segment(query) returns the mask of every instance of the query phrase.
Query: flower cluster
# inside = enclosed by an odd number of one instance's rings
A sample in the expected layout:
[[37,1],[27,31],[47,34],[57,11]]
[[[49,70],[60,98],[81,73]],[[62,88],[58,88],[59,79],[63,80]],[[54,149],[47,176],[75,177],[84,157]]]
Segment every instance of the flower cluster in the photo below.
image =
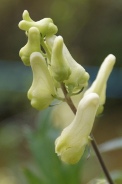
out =
[[82,66],[75,61],[68,50],[64,43],[62,36],[56,36],[57,31],[58,31],[57,27],[50,18],[45,18],[41,20],[36,22],[31,19],[27,10],[23,11],[23,20],[19,24],[19,28],[25,31],[28,40],[26,45],[20,50],[19,55],[24,64],[28,66],[31,66],[33,74],[33,81],[31,86],[28,92],[28,97],[33,107],[39,110],[45,109],[56,99],[64,101],[67,99],[61,97],[59,91],[62,90],[62,83],[65,88],[70,99],[74,94],[83,93],[82,98],[79,103],[77,111],[73,121],[72,121],[70,125],[65,128],[57,139],[55,143],[55,151],[61,158],[64,162],[73,164],[79,161],[84,152],[85,148],[89,141],[89,136],[93,126],[94,120],[96,115],[101,113],[105,102],[106,92],[106,86],[108,78],[113,68],[115,61],[115,57],[111,54],[106,58],[101,66],[97,76],[94,82],[90,88],[84,92],[84,88],[88,86],[89,75]]

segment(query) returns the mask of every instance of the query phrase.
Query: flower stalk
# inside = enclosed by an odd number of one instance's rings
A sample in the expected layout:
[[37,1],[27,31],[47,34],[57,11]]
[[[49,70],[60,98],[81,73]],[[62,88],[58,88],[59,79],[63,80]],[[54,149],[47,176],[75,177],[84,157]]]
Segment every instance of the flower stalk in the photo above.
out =
[[65,97],[66,102],[69,106],[73,112],[75,115],[77,111],[77,110],[70,97],[68,93],[64,83],[61,83],[61,88]]

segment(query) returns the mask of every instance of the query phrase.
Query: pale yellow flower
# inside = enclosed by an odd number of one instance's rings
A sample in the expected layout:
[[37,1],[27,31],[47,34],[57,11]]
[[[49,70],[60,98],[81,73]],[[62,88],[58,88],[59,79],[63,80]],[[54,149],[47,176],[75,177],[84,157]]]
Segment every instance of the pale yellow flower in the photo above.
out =
[[103,110],[103,105],[105,104],[106,96],[106,88],[108,79],[111,73],[116,60],[115,56],[111,54],[107,56],[103,62],[98,72],[97,76],[95,80],[91,86],[84,94],[84,96],[88,94],[94,92],[92,93],[97,93],[99,95],[100,99],[100,104],[97,114],[100,114]]
[[41,54],[42,53],[35,52],[31,54],[30,59],[30,63],[32,68],[33,74],[33,80],[32,85],[29,90],[28,93],[28,97],[31,101],[31,105],[35,108],[39,110],[41,110],[47,108],[51,103],[54,98],[52,97],[55,96],[55,89],[54,84],[47,67],[46,64],[46,62],[44,58]]
[[56,139],[55,144],[55,151],[61,158],[61,160],[65,162],[70,164],[74,164],[78,162],[82,156],[84,152],[85,148],[89,141],[89,136],[93,126],[94,121],[99,104],[99,96],[95,93],[90,93],[90,94],[84,97],[79,103],[77,112],[75,117],[71,124],[64,129],[59,137]]
[[[88,85],[89,75],[81,65],[76,62],[73,58],[65,45],[64,43],[63,46],[63,55],[66,61],[67,61],[70,68],[71,73],[68,79],[67,78],[64,82],[67,87],[70,94],[74,92],[76,92],[80,90]],[[50,50],[51,52],[53,47],[53,46],[56,38],[58,37],[54,35],[50,37],[46,37],[46,43],[48,47]]]
[[41,21],[36,21],[36,22],[31,19],[28,11],[26,10],[24,10],[23,15],[23,20],[19,22],[19,28],[22,30],[28,31],[31,27],[35,27],[38,28],[39,32],[41,33],[42,37],[44,36],[48,36],[46,35],[50,36],[56,34],[58,30],[56,25],[54,24],[52,19],[50,18],[46,18],[39,20]]

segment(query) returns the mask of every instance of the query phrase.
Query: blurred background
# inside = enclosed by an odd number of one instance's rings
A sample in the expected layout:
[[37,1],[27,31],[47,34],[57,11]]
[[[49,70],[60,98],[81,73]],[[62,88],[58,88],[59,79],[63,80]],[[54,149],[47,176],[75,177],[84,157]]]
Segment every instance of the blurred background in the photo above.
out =
[[[31,18],[36,21],[46,17],[52,18],[59,30],[57,35],[62,35],[69,50],[76,61],[83,65],[90,74],[90,82],[93,81],[100,65],[104,59],[109,54],[113,54],[116,56],[117,60],[115,67],[108,82],[107,95],[107,101],[103,115],[97,119],[93,132],[98,144],[102,144],[106,142],[107,146],[105,145],[100,147],[108,169],[116,175],[122,170],[122,90],[122,10],[122,0],[104,0],[106,1],[98,0],[47,0],[44,1],[40,0],[10,0],[0,0],[0,80],[0,158],[0,184],[6,184],[12,182],[12,184],[16,183],[26,183],[22,173],[22,169],[26,164],[32,167],[33,159],[27,139],[28,128],[36,131],[37,125],[37,118],[40,114],[31,107],[26,95],[32,81],[32,74],[30,68],[23,65],[18,55],[20,48],[24,46],[27,40],[23,31],[19,30],[18,25],[19,22],[22,18],[22,14],[25,9],[29,11]],[[98,170],[90,171],[93,166],[97,168],[95,159],[90,159],[84,163],[84,169],[82,169],[82,182],[88,182],[90,178],[96,177]],[[87,175],[86,174],[86,170],[88,170]]]

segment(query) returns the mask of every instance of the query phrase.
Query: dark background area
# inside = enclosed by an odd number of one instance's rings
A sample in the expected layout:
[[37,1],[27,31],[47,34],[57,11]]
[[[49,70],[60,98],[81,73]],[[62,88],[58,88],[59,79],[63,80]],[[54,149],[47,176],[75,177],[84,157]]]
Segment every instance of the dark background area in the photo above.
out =
[[0,5],[0,23],[1,27],[0,32],[0,37],[1,45],[0,49],[1,53],[0,52],[1,59],[8,60],[16,61],[20,60],[18,56],[18,52],[21,47],[26,43],[25,38],[22,31],[18,29],[18,23],[21,19],[22,13],[26,8],[30,12],[30,16],[36,21],[41,19],[45,17],[51,17],[59,29],[58,34],[63,36],[66,44],[74,57],[77,60],[83,64],[88,65],[99,65],[106,56],[111,53],[117,57],[117,62],[116,66],[122,66],[121,62],[122,58],[121,50],[122,44],[122,26],[121,22],[122,18],[122,2],[119,0],[116,1],[112,0],[103,1],[91,0],[93,1],[87,0],[65,0],[61,1],[57,0],[47,1],[42,1],[38,0],[34,1],[10,0],[12,1],[7,0],[5,1],[1,0]]

